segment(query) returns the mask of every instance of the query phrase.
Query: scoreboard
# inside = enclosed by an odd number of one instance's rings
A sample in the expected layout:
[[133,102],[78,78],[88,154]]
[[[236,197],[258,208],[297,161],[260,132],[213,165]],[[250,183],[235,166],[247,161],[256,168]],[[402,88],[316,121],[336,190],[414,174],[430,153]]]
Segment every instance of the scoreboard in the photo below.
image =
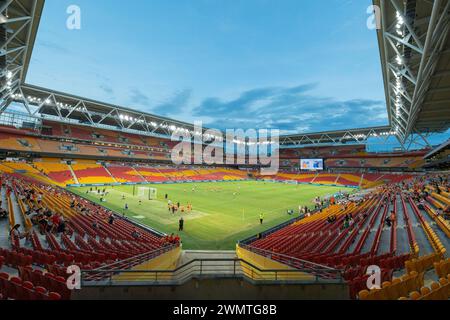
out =
[[323,163],[324,163],[323,159],[301,159],[300,162],[301,166],[301,170],[320,171],[324,170],[324,168]]

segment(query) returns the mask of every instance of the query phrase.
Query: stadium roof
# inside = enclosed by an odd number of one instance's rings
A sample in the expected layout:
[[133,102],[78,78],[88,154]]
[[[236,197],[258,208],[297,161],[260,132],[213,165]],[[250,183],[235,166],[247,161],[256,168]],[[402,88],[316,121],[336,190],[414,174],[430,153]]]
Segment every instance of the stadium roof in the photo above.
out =
[[381,23],[378,35],[387,105],[390,124],[397,133],[400,140],[404,142],[413,133],[445,132],[449,127],[450,121],[450,40],[449,34],[450,22],[450,1],[444,0],[425,1],[407,0],[403,1],[393,0],[374,0],[374,4],[381,9]]
[[[402,143],[413,133],[443,132],[448,129],[450,121],[450,72],[449,15],[450,1],[422,1],[374,0],[374,4],[381,8],[381,27],[378,34],[390,125],[385,127],[345,130],[284,136],[280,137],[280,144],[288,145],[364,143],[369,137],[388,137],[396,134]],[[58,121],[96,126],[108,126],[123,130],[136,130],[141,133],[160,135],[170,135],[174,128],[192,131],[194,126],[188,123],[137,111],[132,109],[101,102],[26,84],[26,76],[45,0],[1,0],[0,5],[0,70],[0,114],[5,111],[12,102],[22,103],[30,115]]]
[[280,145],[299,145],[297,146],[306,145],[318,146],[326,144],[331,145],[354,143],[362,144],[367,142],[367,139],[376,137],[382,139],[386,139],[394,134],[391,130],[391,126],[385,126],[381,127],[375,127],[371,128],[355,129],[332,131],[316,133],[302,134],[282,136],[280,138]]
[[[1,98],[5,99],[10,93],[15,91],[19,86],[25,82],[29,64],[34,45],[44,3],[44,1],[30,0],[2,0],[0,3],[0,64],[1,72],[0,74]],[[4,105],[0,105],[0,112]]]
[[424,159],[428,159],[440,154],[444,152],[450,148],[450,139],[448,140],[436,148],[432,150],[427,154],[424,157]]
[[45,119],[70,123],[77,123],[95,126],[107,126],[122,130],[133,130],[142,131],[152,134],[156,134],[171,135],[175,128],[184,128],[191,131],[195,129],[193,124],[188,123],[162,117],[124,107],[118,106],[89,99],[40,87],[24,84],[19,88],[18,93],[12,95],[13,101],[24,101],[26,108],[30,110],[33,114],[41,114]]

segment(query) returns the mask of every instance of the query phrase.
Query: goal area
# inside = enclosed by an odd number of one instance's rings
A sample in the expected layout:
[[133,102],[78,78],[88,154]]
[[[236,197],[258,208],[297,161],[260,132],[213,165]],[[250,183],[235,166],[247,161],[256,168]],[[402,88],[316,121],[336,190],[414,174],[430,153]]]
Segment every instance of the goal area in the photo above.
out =
[[156,188],[146,187],[135,186],[133,194],[141,199],[156,200],[157,198],[157,190]]

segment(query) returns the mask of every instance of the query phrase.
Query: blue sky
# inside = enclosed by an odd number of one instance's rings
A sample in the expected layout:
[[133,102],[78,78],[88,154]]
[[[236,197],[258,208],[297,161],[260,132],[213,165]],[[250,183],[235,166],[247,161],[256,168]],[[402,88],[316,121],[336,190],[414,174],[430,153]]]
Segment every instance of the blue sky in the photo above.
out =
[[[367,28],[367,7],[371,4],[370,0],[133,0],[127,2],[115,0],[47,0],[27,79],[28,83],[38,85],[185,121],[202,120],[206,126],[220,129],[233,128],[275,128],[290,132],[305,132],[364,127],[387,124],[387,117],[376,32]],[[81,30],[66,29],[67,7],[74,4],[81,8]]]

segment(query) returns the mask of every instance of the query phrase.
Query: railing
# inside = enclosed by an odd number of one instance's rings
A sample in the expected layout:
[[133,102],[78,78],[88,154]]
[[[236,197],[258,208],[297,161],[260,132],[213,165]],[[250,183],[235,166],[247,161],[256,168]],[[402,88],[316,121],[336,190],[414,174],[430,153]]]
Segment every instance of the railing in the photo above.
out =
[[159,237],[161,237],[165,236],[165,234],[152,228],[149,226],[141,223],[137,221],[124,216],[118,212],[114,210],[108,208],[101,204],[96,203],[89,199],[85,197],[85,195],[81,193],[74,192],[73,190],[61,188],[64,191],[81,198],[85,200],[90,203],[90,204],[95,206],[99,206],[113,213],[116,219],[120,219],[128,222],[136,226],[154,234],[155,235]]
[[256,266],[242,259],[195,259],[173,270],[109,270],[104,267],[100,269],[82,271],[82,286],[103,286],[126,285],[130,286],[137,285],[180,285],[192,279],[236,278],[246,280],[253,283],[276,282],[282,283],[303,284],[320,283],[324,284],[331,283],[343,283],[342,277],[334,278],[324,278],[319,275],[325,272],[329,272],[332,268],[327,268],[320,273],[312,274],[310,269],[280,269],[262,270]]
[[272,228],[268,230],[264,231],[259,234],[251,236],[245,239],[239,241],[239,244],[248,244],[258,239],[259,239],[259,235],[263,238],[282,229],[303,219],[304,219],[304,215],[291,219]]
[[280,262],[287,265],[299,270],[310,273],[320,278],[327,279],[338,279],[342,278],[343,270],[332,268],[325,265],[320,264],[286,255],[262,249],[256,248],[251,246],[240,244],[240,247],[246,250],[253,252],[257,254],[275,261]]
[[119,261],[113,263],[108,265],[102,266],[94,270],[88,271],[85,272],[85,281],[91,280],[95,281],[104,279],[109,278],[113,275],[119,272],[123,272],[123,269],[129,269],[149,261],[163,254],[171,251],[179,246],[177,243],[172,245],[166,246],[158,249],[135,256]]
[[[241,245],[247,245],[258,239],[267,237],[267,236],[276,232],[305,218],[305,214],[301,214],[303,215],[298,216],[278,225],[270,229],[244,239],[239,241],[238,244]],[[320,209],[315,209],[310,211],[309,212],[311,216],[312,216],[322,211]],[[323,210],[329,207],[324,207],[326,208],[322,208],[322,210]]]

